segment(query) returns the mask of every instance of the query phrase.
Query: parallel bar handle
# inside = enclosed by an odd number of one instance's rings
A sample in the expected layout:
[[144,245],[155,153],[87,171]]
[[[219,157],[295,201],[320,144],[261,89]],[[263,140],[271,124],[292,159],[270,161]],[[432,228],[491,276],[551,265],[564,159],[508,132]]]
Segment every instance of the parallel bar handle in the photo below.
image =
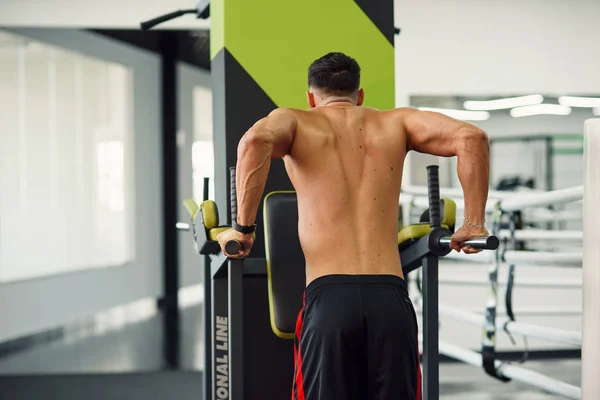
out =
[[203,201],[205,201],[209,199],[209,177],[204,177],[203,184]]
[[[499,246],[500,240],[495,236],[487,236],[485,237],[478,237],[467,240],[463,244],[467,245],[475,249],[482,250],[496,250]],[[439,243],[440,246],[448,250],[451,239],[452,238],[448,236],[440,238]]]
[[440,198],[439,175],[439,167],[436,165],[431,165],[427,167],[428,196],[429,202],[429,219],[431,228],[436,228],[441,226],[440,207]]
[[[229,167],[230,177],[230,195],[231,217],[232,224],[237,221],[237,205],[236,182],[236,167]],[[239,241],[235,240],[231,240],[226,243],[225,248],[226,253],[232,255],[238,254],[242,249],[242,245]]]
[[147,30],[151,29],[157,25],[163,23],[181,16],[187,14],[195,13],[198,11],[195,9],[188,9],[184,10],[179,10],[160,16],[145,22],[141,22],[140,26],[142,30]]

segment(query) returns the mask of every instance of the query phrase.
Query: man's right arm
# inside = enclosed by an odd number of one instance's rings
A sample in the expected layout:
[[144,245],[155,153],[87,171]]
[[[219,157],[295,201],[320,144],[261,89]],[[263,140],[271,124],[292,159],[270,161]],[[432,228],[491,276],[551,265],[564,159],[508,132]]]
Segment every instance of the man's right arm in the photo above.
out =
[[479,128],[466,122],[457,120],[439,113],[407,109],[403,110],[407,141],[407,151],[413,150],[418,152],[447,157],[457,156],[458,161],[457,172],[464,193],[465,211],[465,217],[471,224],[464,224],[463,226],[471,235],[487,234],[486,228],[476,228],[479,226],[483,227],[485,216],[485,208],[488,196],[490,160],[489,141],[487,134]]

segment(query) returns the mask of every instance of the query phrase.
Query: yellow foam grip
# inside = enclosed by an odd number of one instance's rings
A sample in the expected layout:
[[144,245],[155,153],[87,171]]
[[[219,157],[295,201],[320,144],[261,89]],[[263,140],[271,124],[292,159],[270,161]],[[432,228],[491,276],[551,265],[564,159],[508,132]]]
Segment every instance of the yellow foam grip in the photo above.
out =
[[187,211],[192,221],[194,220],[199,209],[198,205],[196,203],[193,199],[184,199],[183,204]]
[[[431,230],[429,223],[419,223],[403,227],[398,233],[398,245],[399,245],[409,240],[418,239],[428,234]],[[443,205],[444,205],[443,216],[441,223],[441,227],[452,230],[455,224],[456,218],[456,204],[452,199],[444,198]]]
[[218,217],[216,203],[211,200],[206,200],[202,202],[200,207],[202,211],[202,216],[205,228],[209,231],[218,226]]
[[[418,239],[428,234],[431,230],[429,223],[420,223],[418,224],[409,225],[403,228],[398,233],[398,245],[399,245],[409,240]],[[441,223],[441,227],[449,229],[449,226]]]
[[228,226],[222,226],[220,227],[216,227],[209,230],[208,231],[208,239],[212,241],[217,241],[217,236],[221,233],[225,231],[230,229],[230,227]]
[[442,198],[444,207],[443,212],[443,218],[440,225],[445,225],[452,230],[455,225],[456,219],[456,203],[452,199]]

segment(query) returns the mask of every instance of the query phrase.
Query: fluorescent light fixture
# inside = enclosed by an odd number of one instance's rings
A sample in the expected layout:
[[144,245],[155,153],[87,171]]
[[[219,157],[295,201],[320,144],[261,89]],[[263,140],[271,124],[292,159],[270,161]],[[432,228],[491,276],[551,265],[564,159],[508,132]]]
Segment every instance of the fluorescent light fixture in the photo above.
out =
[[600,107],[595,107],[593,110],[594,115],[600,115]]
[[600,107],[600,98],[588,97],[561,96],[558,100],[559,104],[564,106],[575,107]]
[[464,102],[463,107],[468,110],[494,110],[507,109],[524,106],[541,104],[545,98],[539,94],[534,95],[530,95],[515,97],[495,99],[496,100],[480,101],[470,100]]
[[541,104],[535,105],[513,108],[510,112],[512,117],[522,117],[538,115],[569,115],[571,112],[571,108],[567,106],[555,104]]
[[490,118],[490,113],[486,111],[471,111],[452,109],[433,108],[425,107],[420,107],[419,110],[424,111],[428,111],[437,112],[459,120],[482,121],[486,120]]

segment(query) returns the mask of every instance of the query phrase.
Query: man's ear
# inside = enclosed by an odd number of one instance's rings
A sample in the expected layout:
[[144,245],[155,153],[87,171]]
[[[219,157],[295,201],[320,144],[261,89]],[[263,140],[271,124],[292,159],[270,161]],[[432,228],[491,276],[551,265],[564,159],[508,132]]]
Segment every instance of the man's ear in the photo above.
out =
[[364,101],[364,89],[361,88],[358,92],[357,97],[357,106],[362,106],[362,105]]
[[307,101],[309,105],[310,108],[315,108],[316,106],[316,105],[313,92],[307,91],[306,93]]

